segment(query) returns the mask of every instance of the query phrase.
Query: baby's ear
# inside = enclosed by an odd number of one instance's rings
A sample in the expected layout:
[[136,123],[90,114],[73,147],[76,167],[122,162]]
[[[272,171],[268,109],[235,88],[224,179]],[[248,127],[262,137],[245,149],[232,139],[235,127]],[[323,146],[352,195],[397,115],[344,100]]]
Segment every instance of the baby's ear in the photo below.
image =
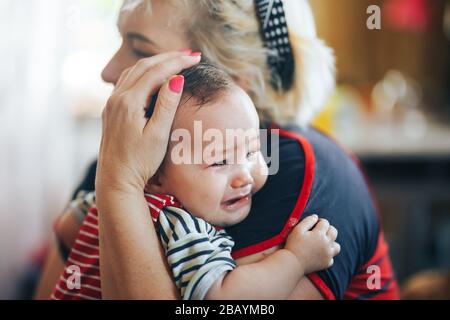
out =
[[147,193],[160,193],[160,194],[164,193],[164,192],[161,181],[160,173],[158,172],[151,178],[150,178],[145,187],[144,191]]

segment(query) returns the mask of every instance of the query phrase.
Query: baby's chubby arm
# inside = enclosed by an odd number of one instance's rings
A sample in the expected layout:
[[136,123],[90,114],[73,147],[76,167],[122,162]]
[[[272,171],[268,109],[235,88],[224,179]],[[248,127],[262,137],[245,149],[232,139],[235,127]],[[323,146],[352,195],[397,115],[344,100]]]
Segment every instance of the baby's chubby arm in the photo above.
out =
[[240,266],[223,276],[212,285],[204,299],[208,300],[233,299],[287,299],[302,277],[309,273],[330,267],[333,263],[333,257],[339,253],[341,247],[335,242],[338,232],[324,219],[319,219],[317,215],[312,215],[300,222],[292,231],[288,237],[285,247],[276,251],[259,262]]

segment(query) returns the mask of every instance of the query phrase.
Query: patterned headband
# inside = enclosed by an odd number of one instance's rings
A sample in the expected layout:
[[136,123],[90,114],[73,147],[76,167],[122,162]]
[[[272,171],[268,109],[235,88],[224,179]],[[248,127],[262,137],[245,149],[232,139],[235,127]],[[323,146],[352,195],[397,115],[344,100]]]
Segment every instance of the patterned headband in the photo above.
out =
[[286,19],[284,10],[282,0],[255,0],[256,9],[261,25],[261,36],[266,46],[269,50],[268,61],[268,65],[271,71],[271,83],[275,90],[289,90],[293,83],[295,66],[291,45],[290,45]]

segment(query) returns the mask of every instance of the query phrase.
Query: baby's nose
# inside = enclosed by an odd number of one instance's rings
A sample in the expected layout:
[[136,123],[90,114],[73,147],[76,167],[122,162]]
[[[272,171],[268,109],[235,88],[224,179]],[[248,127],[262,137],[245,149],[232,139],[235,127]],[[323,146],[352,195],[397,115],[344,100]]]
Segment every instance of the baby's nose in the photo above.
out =
[[249,170],[240,170],[240,172],[234,176],[231,185],[231,187],[235,189],[244,187],[250,184],[253,184],[254,180]]

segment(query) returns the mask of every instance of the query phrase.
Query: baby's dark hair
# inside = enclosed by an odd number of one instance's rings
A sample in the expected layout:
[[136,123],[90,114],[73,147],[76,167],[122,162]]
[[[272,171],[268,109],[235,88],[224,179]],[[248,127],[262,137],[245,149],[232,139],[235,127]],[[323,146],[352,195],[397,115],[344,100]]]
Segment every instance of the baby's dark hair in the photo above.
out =
[[204,105],[216,99],[228,89],[230,88],[233,82],[232,78],[227,73],[211,63],[205,61],[183,71],[179,74],[184,75],[185,81],[183,92],[182,103],[184,103],[194,97],[198,105]]
[[[227,73],[211,63],[205,61],[183,71],[179,74],[184,76],[185,80],[181,105],[193,98],[197,105],[201,106],[210,102],[216,99],[228,89],[230,88],[233,82],[232,78]],[[149,105],[146,111],[146,117],[149,118],[152,116],[158,95],[158,92],[151,97]]]

